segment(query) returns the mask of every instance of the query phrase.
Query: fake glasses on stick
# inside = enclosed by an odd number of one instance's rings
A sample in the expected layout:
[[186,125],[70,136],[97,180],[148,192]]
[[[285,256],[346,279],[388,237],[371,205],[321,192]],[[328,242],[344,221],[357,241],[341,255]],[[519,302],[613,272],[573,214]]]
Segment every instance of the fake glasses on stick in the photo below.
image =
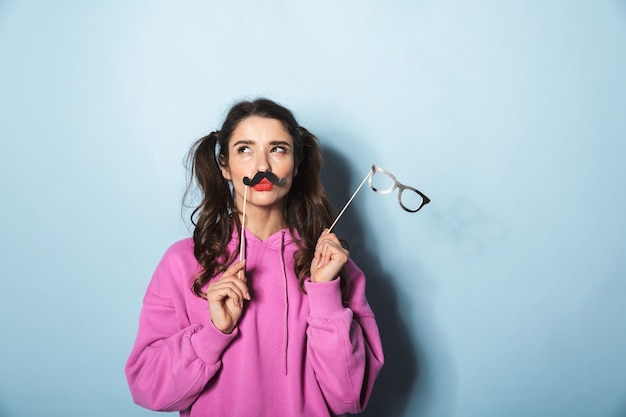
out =
[[408,212],[414,213],[418,211],[425,205],[429,203],[430,199],[424,194],[415,188],[401,183],[397,180],[395,176],[388,171],[374,164],[371,169],[365,177],[352,195],[328,230],[330,233],[347,208],[365,183],[367,181],[371,189],[379,194],[389,194],[398,188],[398,201],[402,209]]

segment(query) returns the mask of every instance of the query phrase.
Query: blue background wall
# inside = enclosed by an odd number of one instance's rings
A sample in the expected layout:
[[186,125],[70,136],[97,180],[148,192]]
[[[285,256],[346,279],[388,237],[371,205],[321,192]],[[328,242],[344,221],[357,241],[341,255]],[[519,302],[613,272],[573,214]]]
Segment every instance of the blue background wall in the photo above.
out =
[[374,162],[432,197],[432,203],[415,216],[401,211],[394,198],[362,190],[337,230],[351,241],[352,255],[369,274],[369,298],[379,318],[388,360],[366,415],[449,417],[583,416],[610,417],[626,416],[626,257],[624,253],[626,191],[626,4],[623,0],[575,1],[354,1],[298,2],[211,1],[0,2],[0,218],[2,245],[0,268],[0,416],[155,416],[132,404],[122,370],[135,336],[142,296],[157,261],[170,243],[189,234],[180,202],[186,179],[183,158],[192,141],[218,126],[227,108],[237,99],[264,95],[289,105],[302,123],[319,136],[329,158],[325,175],[334,204],[339,208]]

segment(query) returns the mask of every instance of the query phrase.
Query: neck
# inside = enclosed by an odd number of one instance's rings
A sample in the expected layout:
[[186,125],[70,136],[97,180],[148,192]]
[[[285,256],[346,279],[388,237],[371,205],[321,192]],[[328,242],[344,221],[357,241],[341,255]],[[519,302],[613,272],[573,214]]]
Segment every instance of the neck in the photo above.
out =
[[245,227],[248,231],[260,239],[263,240],[288,226],[286,221],[283,216],[282,207],[275,209],[252,207],[247,207]]

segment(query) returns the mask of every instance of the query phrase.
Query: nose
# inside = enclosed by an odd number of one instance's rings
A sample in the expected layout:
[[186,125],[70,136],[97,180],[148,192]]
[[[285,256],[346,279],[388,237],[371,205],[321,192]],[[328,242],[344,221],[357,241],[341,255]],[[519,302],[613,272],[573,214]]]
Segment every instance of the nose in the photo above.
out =
[[271,172],[271,166],[270,162],[269,157],[267,154],[263,153],[259,153],[257,156],[256,161],[256,171],[259,172]]

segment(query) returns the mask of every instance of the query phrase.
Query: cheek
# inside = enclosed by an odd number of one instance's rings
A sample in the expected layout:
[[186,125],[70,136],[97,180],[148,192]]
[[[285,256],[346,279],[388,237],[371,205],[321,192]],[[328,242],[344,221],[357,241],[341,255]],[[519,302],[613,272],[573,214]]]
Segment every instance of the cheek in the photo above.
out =
[[285,174],[291,176],[295,176],[297,172],[297,167],[293,158],[293,157],[283,161],[283,170]]
[[242,158],[236,158],[236,157],[229,160],[228,164],[222,166],[222,174],[227,180],[235,182],[242,182],[243,176],[249,176],[255,171],[246,160],[242,160]]

